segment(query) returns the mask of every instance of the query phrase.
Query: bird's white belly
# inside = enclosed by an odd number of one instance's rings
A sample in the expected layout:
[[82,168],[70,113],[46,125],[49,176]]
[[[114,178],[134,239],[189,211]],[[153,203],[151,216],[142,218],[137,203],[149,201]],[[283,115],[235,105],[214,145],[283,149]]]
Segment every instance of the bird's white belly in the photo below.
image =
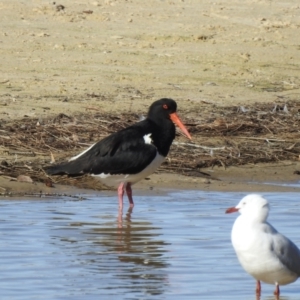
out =
[[165,159],[166,158],[158,153],[157,152],[156,156],[152,162],[143,170],[139,173],[135,174],[107,174],[103,173],[95,175],[96,174],[90,174],[95,177],[96,177],[102,181],[105,185],[114,187],[118,186],[121,182],[125,182],[133,184],[145,178],[155,172]]
[[284,285],[293,282],[297,279],[297,275],[289,270],[280,260],[270,245],[271,245],[271,236],[263,232],[253,231],[246,228],[242,231],[239,230],[240,225],[237,219],[232,232],[232,242],[239,261],[245,271],[251,275],[256,279],[266,283],[273,284],[277,283],[280,285]]
[[270,270],[263,272],[255,273],[253,277],[261,281],[269,284],[273,284],[277,283],[280,285],[286,285],[291,283],[297,280],[299,278],[296,275],[291,273],[291,272],[284,268],[285,269],[277,270]]
[[278,259],[273,256],[270,256],[270,253],[264,253],[262,250],[259,254],[259,258],[254,256],[249,256],[249,254],[246,255],[242,252],[237,253],[238,258],[241,264],[245,271],[251,275],[256,279],[266,283],[273,284],[278,283],[279,285],[283,285],[288,284],[297,280],[298,276],[287,269]]

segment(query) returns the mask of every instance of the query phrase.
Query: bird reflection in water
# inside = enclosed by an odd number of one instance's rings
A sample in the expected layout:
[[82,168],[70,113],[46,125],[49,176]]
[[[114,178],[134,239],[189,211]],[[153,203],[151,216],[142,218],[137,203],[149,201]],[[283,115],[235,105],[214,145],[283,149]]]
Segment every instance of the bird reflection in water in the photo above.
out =
[[113,288],[116,293],[119,290],[122,294],[125,288],[128,293],[155,295],[164,294],[168,285],[167,267],[168,267],[167,244],[161,237],[161,228],[152,226],[154,225],[147,220],[138,220],[133,217],[133,210],[131,207],[124,216],[119,214],[116,218],[106,214],[102,216],[96,216],[99,221],[92,223],[82,222],[77,222],[69,223],[68,226],[56,231],[55,243],[59,243],[60,247],[64,247],[66,252],[75,257],[76,265],[93,274],[93,279],[101,283],[101,290],[105,289],[110,290]]
[[119,261],[126,264],[125,269],[121,270],[116,276],[125,280],[130,280],[130,287],[136,292],[142,288],[145,291],[149,294],[163,294],[165,288],[168,283],[167,272],[163,270],[168,267],[167,258],[164,254],[168,251],[164,247],[169,244],[156,238],[160,235],[157,231],[161,228],[154,227],[150,222],[138,220],[132,220],[132,216],[133,208],[129,208],[126,214],[119,213],[117,220],[117,228],[115,240],[112,235],[108,236],[109,237],[101,242],[103,243],[109,251],[115,251],[118,256]]
[[256,300],[291,300],[291,298],[282,296],[275,295],[271,296],[261,297],[261,295],[257,294],[256,295]]

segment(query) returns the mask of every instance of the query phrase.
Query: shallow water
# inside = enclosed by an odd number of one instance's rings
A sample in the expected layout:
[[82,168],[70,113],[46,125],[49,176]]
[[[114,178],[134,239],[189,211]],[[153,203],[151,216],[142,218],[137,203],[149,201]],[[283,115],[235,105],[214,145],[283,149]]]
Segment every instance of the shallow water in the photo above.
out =
[[[231,206],[235,206],[245,194],[235,193],[192,191],[180,191],[162,196],[157,195],[135,196],[136,206],[132,212],[124,212],[122,220],[118,213],[116,196],[96,195],[88,195],[86,200],[79,201],[68,198],[52,199],[5,200],[0,201],[0,283],[1,299],[185,299],[251,299],[255,300],[255,281],[243,271],[237,260],[230,241],[230,231],[237,214],[225,215],[225,209]],[[269,220],[274,226],[300,246],[300,209],[299,195],[291,193],[265,193],[266,198],[270,201],[272,209]],[[300,300],[300,281],[281,288],[282,300]],[[275,299],[272,295],[274,286],[263,284],[262,300]]]

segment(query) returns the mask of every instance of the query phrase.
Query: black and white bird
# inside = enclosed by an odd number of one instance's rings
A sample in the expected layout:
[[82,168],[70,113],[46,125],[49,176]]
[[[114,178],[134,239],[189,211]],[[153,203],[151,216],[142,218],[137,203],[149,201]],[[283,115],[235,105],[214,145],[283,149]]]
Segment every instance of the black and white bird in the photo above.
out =
[[175,137],[175,127],[174,123],[179,126],[183,133],[191,140],[191,136],[176,114],[177,106],[175,100],[164,98],[154,102],[150,107],[146,119],[110,135],[94,144],[84,151],[71,159],[67,162],[61,164],[50,166],[44,168],[48,175],[60,175],[67,174],[71,176],[86,174],[96,176],[108,186],[118,186],[119,209],[123,209],[123,197],[125,190],[131,207],[135,206],[134,205],[131,186],[141,180],[154,173],[164,160],[168,153],[171,145]]

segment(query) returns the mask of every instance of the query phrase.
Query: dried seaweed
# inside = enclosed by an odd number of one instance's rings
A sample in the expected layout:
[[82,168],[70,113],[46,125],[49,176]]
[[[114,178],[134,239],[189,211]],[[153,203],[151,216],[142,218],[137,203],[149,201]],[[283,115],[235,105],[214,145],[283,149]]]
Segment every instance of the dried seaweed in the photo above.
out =
[[[298,101],[290,102],[281,105],[257,104],[247,109],[239,107],[209,107],[210,112],[205,119],[200,111],[186,116],[183,120],[193,137],[193,142],[188,141],[182,136],[177,137],[171,148],[169,156],[157,172],[169,172],[190,175],[201,174],[201,168],[219,166],[226,167],[228,166],[282,161],[287,160],[299,160],[300,148],[300,134],[299,127],[300,113]],[[62,113],[53,118],[44,119],[26,118],[19,120],[1,122],[0,129],[0,153],[4,159],[0,164],[0,174],[7,176],[16,177],[21,174],[29,176],[35,181],[46,182],[50,178],[43,171],[42,167],[50,163],[52,153],[58,162],[79,152],[111,133],[126,127],[138,121],[139,115],[125,113],[117,115],[97,112],[93,113],[89,112],[70,116]],[[55,183],[60,183],[76,185],[82,187],[105,188],[99,183],[95,183],[90,177],[72,178],[65,176],[54,176],[50,179]]]

